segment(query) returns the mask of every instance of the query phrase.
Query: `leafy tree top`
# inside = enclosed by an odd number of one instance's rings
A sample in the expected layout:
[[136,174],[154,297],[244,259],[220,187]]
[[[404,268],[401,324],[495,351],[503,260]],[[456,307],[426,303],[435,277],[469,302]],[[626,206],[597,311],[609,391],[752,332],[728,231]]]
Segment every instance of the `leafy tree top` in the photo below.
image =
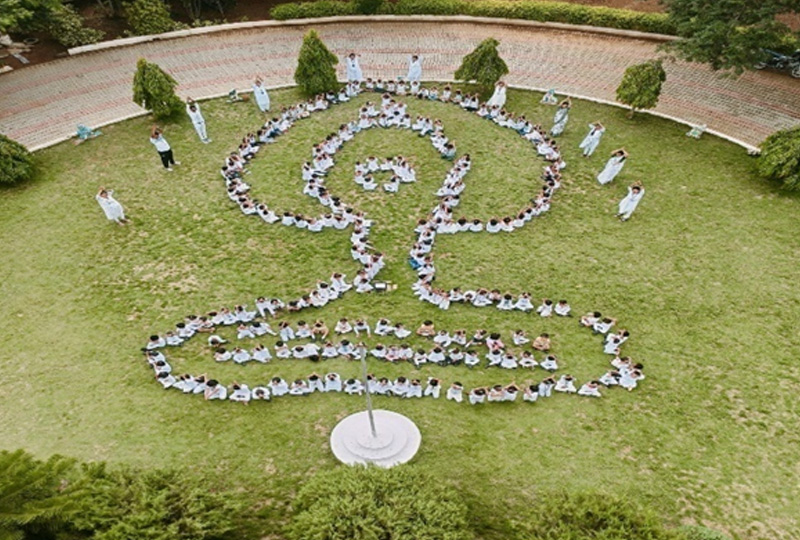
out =
[[137,63],[137,68],[133,82],[133,101],[151,111],[157,119],[167,118],[180,111],[184,106],[175,93],[176,80],[165,72],[156,64],[147,62],[144,58],[140,58]]
[[800,0],[664,0],[671,21],[675,26],[681,39],[665,46],[685,60],[706,63],[714,70],[729,70],[735,74],[740,74],[763,59],[762,48],[779,49],[791,49],[800,46],[800,34],[792,32],[787,25],[777,20],[779,14],[800,13]]
[[616,94],[617,101],[630,106],[633,111],[640,109],[649,109],[655,107],[658,101],[663,83],[666,79],[666,73],[660,60],[652,60],[647,62],[628,67],[618,88]]
[[61,7],[61,0],[0,0],[0,34],[8,33],[12,31],[22,31],[26,32],[35,29],[41,29],[42,23],[46,21],[53,10]]
[[298,56],[298,64],[294,76],[295,81],[305,95],[310,96],[329,91],[335,91],[338,87],[334,66],[338,63],[338,59],[325,45],[319,37],[316,31],[312,29],[305,34]]
[[34,170],[34,162],[31,154],[26,147],[14,140],[0,134],[0,184],[12,184],[29,179],[33,176]]
[[499,41],[493,38],[486,38],[474,50],[463,58],[461,65],[455,73],[455,79],[465,81],[475,81],[486,90],[491,88],[505,75],[510,72],[505,61],[501,58],[497,49]]
[[761,146],[761,154],[758,160],[758,171],[765,179],[781,182],[785,189],[795,191],[800,190],[800,128],[775,132],[767,138]]
[[60,456],[55,456],[46,461],[37,460],[22,450],[12,452],[0,451],[0,538],[9,539],[39,538],[38,533],[54,530],[64,525],[76,509],[75,501],[81,493],[69,480],[69,473],[73,470],[74,462]]
[[295,540],[305,540],[311,538],[330,540],[357,540],[399,538],[450,540],[465,540],[472,538],[467,525],[467,507],[455,492],[412,466],[405,465],[387,470],[373,467],[340,467],[314,476],[301,489],[293,505],[296,512],[288,531],[288,538]]

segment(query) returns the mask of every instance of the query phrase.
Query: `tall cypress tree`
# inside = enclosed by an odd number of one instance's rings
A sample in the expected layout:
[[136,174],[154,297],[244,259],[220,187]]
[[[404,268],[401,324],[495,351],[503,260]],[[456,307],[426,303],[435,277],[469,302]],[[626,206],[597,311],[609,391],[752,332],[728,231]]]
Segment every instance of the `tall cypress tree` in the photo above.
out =
[[137,69],[133,81],[133,102],[151,111],[156,119],[162,119],[170,117],[182,110],[183,104],[175,93],[175,88],[178,84],[175,79],[165,72],[156,64],[147,62],[144,58],[140,58],[137,63]]
[[493,38],[487,38],[478,45],[476,49],[463,58],[461,65],[455,73],[455,79],[463,81],[475,81],[480,85],[482,93],[487,93],[491,91],[496,83],[505,75],[510,72],[505,61],[501,58],[497,49],[500,42]]
[[294,78],[303,93],[308,96],[312,96],[321,93],[335,90],[339,87],[334,66],[338,63],[338,58],[332,53],[328,49],[319,37],[315,30],[311,30],[304,36],[298,59],[298,65],[295,72]]

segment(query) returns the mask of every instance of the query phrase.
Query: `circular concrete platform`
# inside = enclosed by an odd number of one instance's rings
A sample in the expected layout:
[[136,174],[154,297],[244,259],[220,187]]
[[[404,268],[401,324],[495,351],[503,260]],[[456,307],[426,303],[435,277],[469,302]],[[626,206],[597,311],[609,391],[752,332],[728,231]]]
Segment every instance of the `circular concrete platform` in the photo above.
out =
[[337,459],[346,464],[370,464],[388,468],[407,462],[415,456],[421,443],[421,433],[415,424],[408,418],[395,412],[384,410],[373,410],[377,436],[371,434],[368,415],[366,411],[353,414],[345,418],[336,425],[331,434],[331,448]]

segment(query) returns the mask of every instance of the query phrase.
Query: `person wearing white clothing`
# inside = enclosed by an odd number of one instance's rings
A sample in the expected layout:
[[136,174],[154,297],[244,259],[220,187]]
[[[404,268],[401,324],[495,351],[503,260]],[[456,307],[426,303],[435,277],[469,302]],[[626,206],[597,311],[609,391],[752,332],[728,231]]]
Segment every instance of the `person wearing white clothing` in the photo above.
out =
[[569,119],[569,114],[571,107],[571,101],[569,97],[561,102],[554,116],[554,125],[551,129],[550,134],[553,138],[562,134]]
[[350,53],[346,59],[345,63],[346,67],[347,80],[353,82],[351,81],[361,82],[363,78],[361,69],[359,61],[359,56],[354,53]]
[[628,153],[622,148],[612,152],[611,157],[607,162],[604,168],[597,177],[598,182],[603,185],[611,182],[618,174],[624,166],[628,156]]
[[204,144],[207,144],[212,141],[208,138],[205,121],[200,109],[200,105],[190,98],[187,98],[186,110],[199,137]]
[[409,65],[407,77],[407,80],[411,82],[420,82],[422,75],[422,58],[417,55],[412,55],[409,59]]
[[583,150],[583,157],[589,157],[595,151],[599,144],[600,140],[606,129],[600,122],[597,122],[589,125],[590,130],[578,147]]
[[452,400],[458,403],[461,403],[463,399],[463,385],[458,382],[454,382],[450,387],[447,392],[446,397],[447,400]]
[[493,95],[491,97],[487,103],[488,107],[497,106],[500,110],[504,107],[506,100],[506,96],[507,86],[502,80],[496,83]]
[[124,214],[124,210],[120,203],[113,198],[113,191],[101,187],[95,198],[103,210],[107,218],[108,219],[120,225],[123,225],[128,222]]
[[599,390],[599,381],[590,381],[581,386],[577,393],[578,395],[592,397],[601,397]]
[[253,92],[255,100],[259,108],[263,112],[267,112],[270,108],[270,99],[268,93],[266,89],[263,85],[263,81],[259,78],[257,78],[254,83],[253,88]]
[[617,217],[619,217],[621,221],[627,221],[637,207],[644,195],[645,191],[640,181],[629,186],[627,195],[619,204]]

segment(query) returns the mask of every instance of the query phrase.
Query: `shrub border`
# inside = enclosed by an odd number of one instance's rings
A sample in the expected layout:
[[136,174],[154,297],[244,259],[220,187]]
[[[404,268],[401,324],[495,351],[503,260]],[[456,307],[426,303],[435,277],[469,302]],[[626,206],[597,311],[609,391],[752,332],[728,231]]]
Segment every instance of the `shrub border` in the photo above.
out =
[[389,23],[420,22],[467,23],[501,25],[598,34],[635,39],[662,42],[678,40],[676,36],[631,30],[627,30],[552,22],[544,22],[515,19],[458,15],[439,16],[435,15],[377,15],[369,16],[357,15],[284,20],[284,21],[271,20],[233,23],[181,30],[160,34],[141,36],[105,41],[94,44],[67,49],[70,56],[150,42],[224,32],[274,27],[295,26],[308,26],[345,23]]

